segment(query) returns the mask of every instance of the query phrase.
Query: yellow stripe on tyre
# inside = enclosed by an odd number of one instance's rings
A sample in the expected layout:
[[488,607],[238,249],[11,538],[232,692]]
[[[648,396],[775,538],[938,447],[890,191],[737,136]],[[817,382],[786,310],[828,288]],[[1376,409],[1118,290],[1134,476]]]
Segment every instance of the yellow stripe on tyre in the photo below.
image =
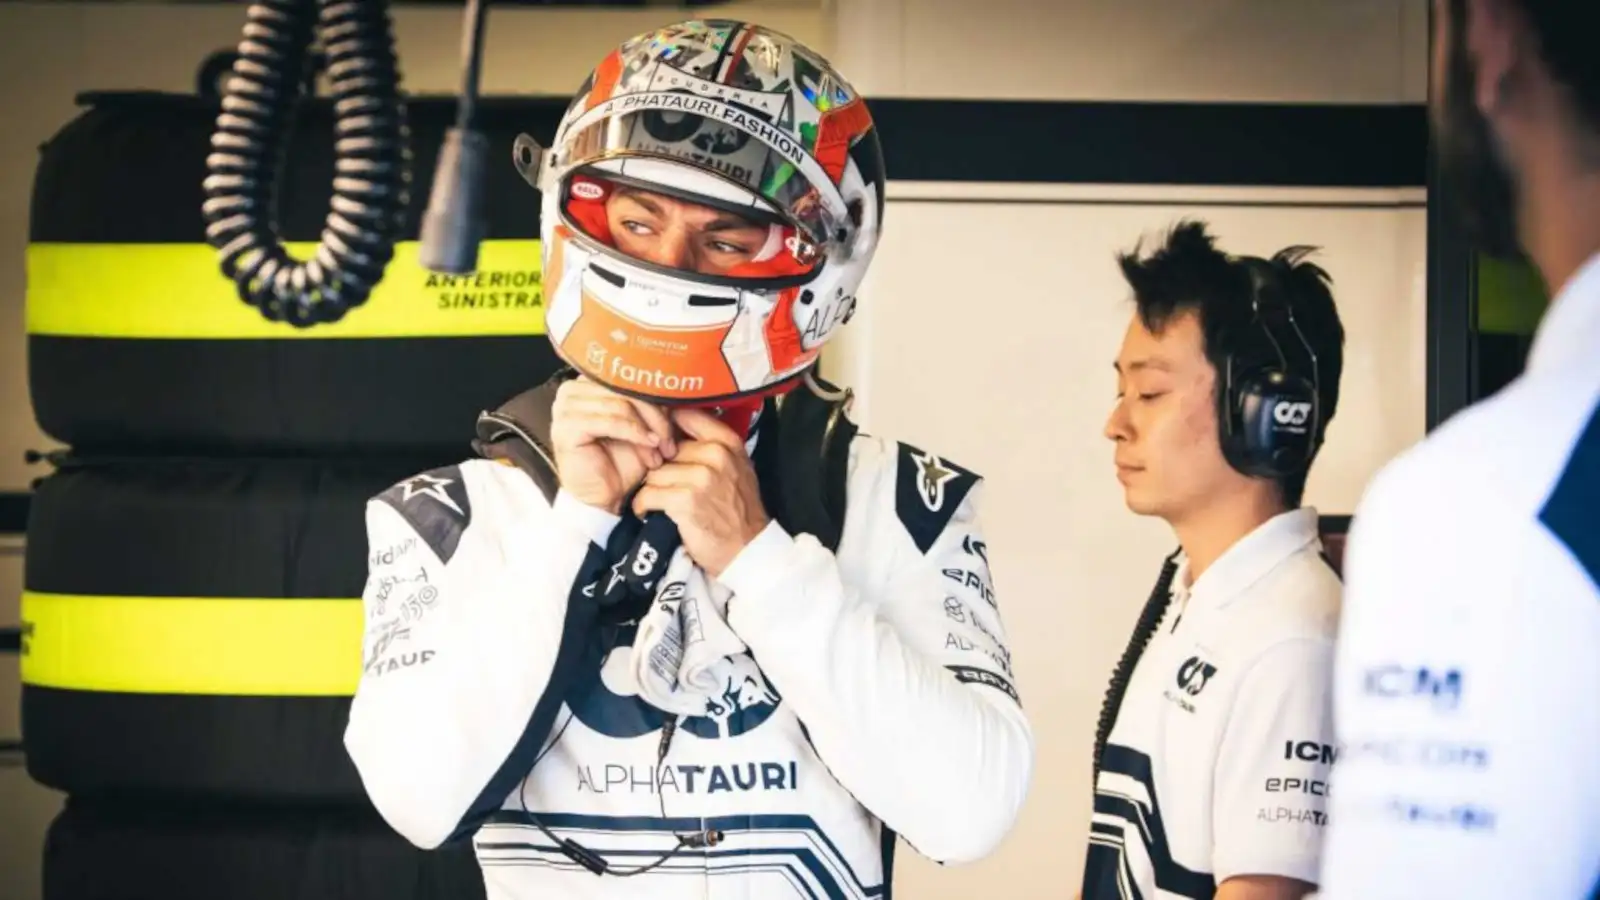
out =
[[[544,334],[544,315],[539,240],[487,240],[480,246],[478,272],[464,276],[439,275],[421,266],[418,242],[397,243],[394,257],[368,301],[338,321],[304,328],[269,320],[238,298],[234,284],[221,273],[218,251],[206,244],[149,243],[145,244],[33,243],[27,248],[27,328],[29,335],[121,339],[324,339],[349,338],[514,337]],[[285,247],[295,259],[310,259],[315,243],[290,243]]]
[[22,597],[23,647],[20,679],[28,685],[69,690],[121,693],[256,696],[353,696],[360,676],[364,626],[361,599],[205,598],[98,596],[27,592]]

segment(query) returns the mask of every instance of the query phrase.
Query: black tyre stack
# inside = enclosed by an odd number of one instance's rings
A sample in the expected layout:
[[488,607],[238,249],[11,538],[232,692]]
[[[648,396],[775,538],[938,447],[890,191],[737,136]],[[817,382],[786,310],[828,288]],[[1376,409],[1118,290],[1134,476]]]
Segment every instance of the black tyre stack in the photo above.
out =
[[[361,595],[366,566],[364,500],[408,475],[465,458],[476,414],[551,374],[557,363],[542,332],[536,198],[511,168],[511,145],[518,130],[549,140],[565,100],[487,101],[482,121],[504,162],[490,188],[490,235],[476,276],[449,280],[416,266],[416,230],[453,100],[413,100],[409,111],[415,161],[409,234],[378,291],[344,321],[303,331],[266,321],[236,297],[203,237],[201,190],[216,101],[198,96],[123,94],[80,97],[84,111],[45,146],[36,178],[29,252],[28,345],[33,408],[44,431],[69,447],[37,489],[30,515],[24,596],[23,729],[30,775],[69,796],[47,839],[44,900],[388,900],[481,897],[484,889],[469,847],[420,852],[392,832],[373,810],[342,747],[343,724],[360,667]],[[315,242],[327,211],[332,168],[332,110],[308,100],[292,137],[276,223],[289,242]]]

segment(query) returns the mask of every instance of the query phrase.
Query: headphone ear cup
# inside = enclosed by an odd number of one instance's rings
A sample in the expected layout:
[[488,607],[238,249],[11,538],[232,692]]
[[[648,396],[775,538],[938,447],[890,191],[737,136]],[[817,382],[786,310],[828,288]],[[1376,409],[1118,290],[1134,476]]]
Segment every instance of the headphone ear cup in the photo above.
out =
[[1316,391],[1310,381],[1280,372],[1274,372],[1269,389],[1263,393],[1252,434],[1259,441],[1264,454],[1264,461],[1276,477],[1304,473],[1314,453],[1320,431],[1320,419]]
[[1244,412],[1247,398],[1250,394],[1249,378],[1230,374],[1230,381],[1218,391],[1217,414],[1220,446],[1225,460],[1233,469],[1248,475],[1253,467],[1247,437],[1247,424]]
[[1283,477],[1305,471],[1315,447],[1320,427],[1315,389],[1309,382],[1275,369],[1237,375],[1225,412],[1229,426],[1223,442],[1224,456],[1237,471],[1256,477]]
[[1272,468],[1274,452],[1269,433],[1264,433],[1261,410],[1270,403],[1268,396],[1264,395],[1262,382],[1254,372],[1236,376],[1234,387],[1227,404],[1227,414],[1230,424],[1229,440],[1224,443],[1224,454],[1230,465],[1243,474],[1260,477],[1270,477],[1275,474]]

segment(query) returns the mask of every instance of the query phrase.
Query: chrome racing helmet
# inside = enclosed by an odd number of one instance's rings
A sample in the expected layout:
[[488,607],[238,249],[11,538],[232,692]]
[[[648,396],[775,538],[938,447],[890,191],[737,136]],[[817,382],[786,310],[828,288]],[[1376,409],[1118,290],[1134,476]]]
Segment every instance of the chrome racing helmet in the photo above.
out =
[[[524,177],[540,191],[546,331],[562,360],[589,377],[621,393],[664,404],[711,405],[758,398],[794,387],[815,363],[823,346],[853,314],[857,291],[877,246],[886,190],[881,149],[866,103],[823,58],[786,35],[739,21],[697,19],[634,37],[606,57],[587,79],[570,105],[548,151],[523,134],[515,146],[516,162]],[[693,217],[697,244],[685,243],[682,222],[655,220],[652,213]],[[651,240],[648,253],[631,246]]]

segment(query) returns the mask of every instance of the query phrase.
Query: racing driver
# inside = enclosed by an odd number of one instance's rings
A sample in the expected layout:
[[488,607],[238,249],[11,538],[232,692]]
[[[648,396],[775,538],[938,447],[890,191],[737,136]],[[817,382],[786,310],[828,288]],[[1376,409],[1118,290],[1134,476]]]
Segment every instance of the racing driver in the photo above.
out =
[[363,671],[344,740],[374,805],[397,832],[422,849],[472,838],[490,898],[888,897],[895,836],[942,864],[988,855],[1013,827],[1031,778],[1034,740],[1016,691],[979,518],[981,478],[951,461],[904,444],[859,433],[843,414],[846,397],[812,372],[822,346],[848,318],[878,240],[886,188],[880,147],[866,104],[826,61],[788,37],[747,23],[715,20],[682,23],[631,39],[604,59],[577,93],[548,151],[521,137],[515,151],[520,172],[540,191],[547,333],[567,369],[478,421],[478,458],[410,478],[369,501]]

